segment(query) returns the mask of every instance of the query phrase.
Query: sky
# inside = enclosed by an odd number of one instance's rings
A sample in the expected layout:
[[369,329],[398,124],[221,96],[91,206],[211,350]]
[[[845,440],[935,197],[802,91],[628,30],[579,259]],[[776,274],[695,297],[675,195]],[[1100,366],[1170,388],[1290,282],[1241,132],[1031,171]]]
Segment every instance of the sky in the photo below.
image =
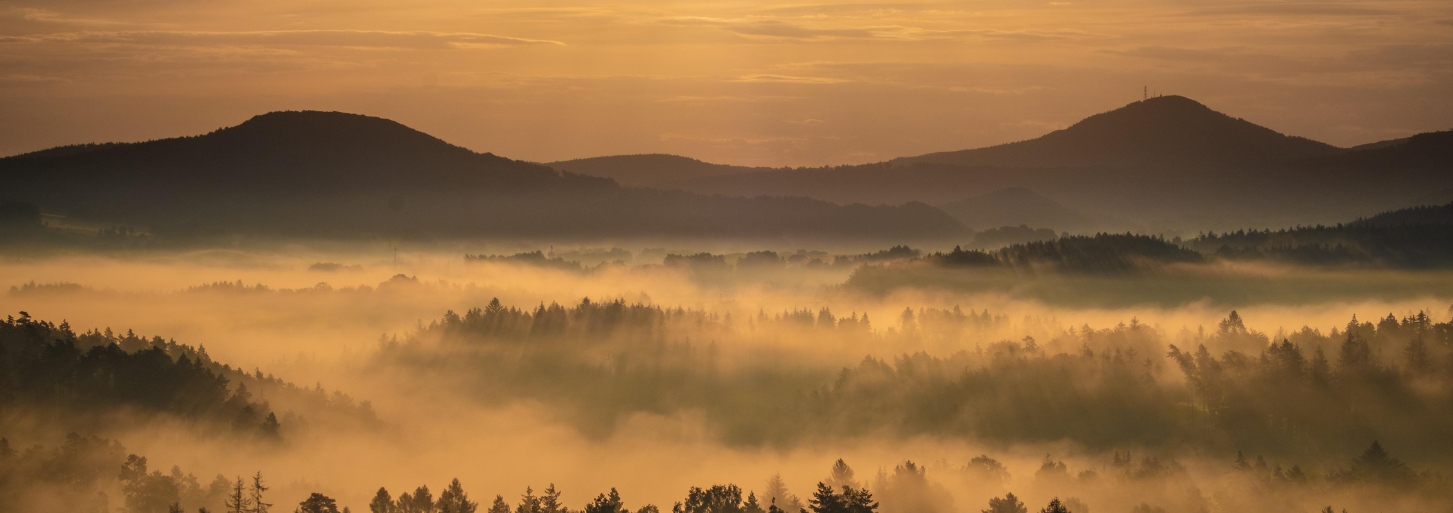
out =
[[720,163],[767,166],[812,166],[861,163],[1028,139],[1140,99],[1143,92],[1186,95],[1215,109],[1290,134],[1347,146],[1453,128],[1453,2],[1396,0],[1307,2],[1195,0],[861,2],[450,0],[381,1],[375,0],[24,0],[0,2],[0,156],[66,144],[142,140],[204,133],[275,110],[337,110],[390,118],[469,149],[538,162],[614,154],[673,153]]

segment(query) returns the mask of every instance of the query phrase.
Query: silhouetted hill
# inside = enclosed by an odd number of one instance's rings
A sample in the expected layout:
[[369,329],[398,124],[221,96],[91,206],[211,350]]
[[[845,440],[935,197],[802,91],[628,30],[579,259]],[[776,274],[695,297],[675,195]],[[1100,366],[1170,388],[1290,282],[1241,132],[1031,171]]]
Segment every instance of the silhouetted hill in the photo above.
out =
[[1031,140],[980,149],[938,153],[867,165],[761,171],[672,182],[670,186],[693,192],[736,195],[793,194],[840,202],[893,203],[916,200],[940,205],[1006,188],[1023,187],[1045,194],[1099,221],[1095,229],[1194,230],[1328,223],[1419,203],[1448,201],[1453,192],[1453,132],[1437,132],[1345,150],[1281,133],[1212,110],[1192,100],[1175,96],[1149,99],[1085,119],[1071,127]]
[[1304,138],[1283,135],[1267,128],[1217,112],[1193,100],[1178,95],[1148,99],[1084,119],[1068,128],[1031,140],[977,149],[936,153],[893,160],[896,164],[931,163],[969,166],[1056,167],[1137,166],[1171,166],[1196,167],[1245,165],[1335,154],[1344,150]]
[[[1418,134],[1407,138],[1364,145],[1337,154],[1304,159],[1297,162],[1298,168],[1359,173],[1374,173],[1391,169],[1404,172],[1401,176],[1411,176],[1422,179],[1453,175],[1453,130]],[[1382,178],[1399,178],[1383,176]]]
[[758,198],[708,197],[678,192],[623,189],[610,179],[585,176],[461,148],[387,119],[331,112],[275,112],[204,135],[135,143],[70,146],[0,159],[0,176],[8,186],[0,192],[0,200],[27,201],[46,211],[112,224],[131,224],[173,233],[262,232],[336,236],[373,235],[455,236],[494,235],[520,237],[578,236],[591,237],[676,235],[707,237],[798,235],[861,238],[935,237],[963,233],[962,226],[945,213],[922,204],[893,207],[842,206],[804,198]]
[[1358,226],[1368,226],[1387,227],[1409,225],[1453,225],[1453,202],[1439,206],[1421,206],[1386,212],[1367,218],[1358,220],[1350,224]]
[[1089,227],[1093,223],[1083,215],[1023,187],[1011,187],[987,194],[955,201],[942,205],[941,209],[958,219],[971,229],[981,230],[1009,226],[1025,225],[1038,228],[1050,228],[1062,231],[1078,231]]
[[383,118],[333,112],[275,112],[256,116],[243,123],[204,135],[134,143],[111,143],[63,147],[3,159],[2,170],[14,188],[35,187],[32,199],[50,205],[60,202],[85,210],[86,191],[64,185],[104,186],[106,196],[155,190],[159,186],[178,193],[228,195],[333,193],[352,190],[405,192],[422,190],[580,188],[611,186],[604,180],[559,173],[543,167],[464,149]]
[[1453,202],[1445,205],[1416,207],[1387,212],[1345,224],[1306,226],[1276,230],[1240,230],[1222,233],[1210,232],[1185,242],[1188,247],[1228,259],[1281,261],[1302,264],[1327,265],[1351,265],[1402,268],[1447,268],[1453,265]]
[[769,169],[708,163],[686,157],[662,154],[641,154],[597,157],[547,163],[550,168],[586,175],[613,179],[625,187],[660,187],[671,182],[714,176],[738,174]]

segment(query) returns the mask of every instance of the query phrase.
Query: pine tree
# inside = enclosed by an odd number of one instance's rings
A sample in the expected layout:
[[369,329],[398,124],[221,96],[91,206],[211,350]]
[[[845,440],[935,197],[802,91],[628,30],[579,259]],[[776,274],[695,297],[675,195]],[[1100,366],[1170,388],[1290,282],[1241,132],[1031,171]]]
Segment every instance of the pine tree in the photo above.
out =
[[1056,497],[1044,508],[1040,510],[1040,513],[1070,513],[1068,509],[1062,504],[1060,500]]
[[540,499],[533,494],[532,488],[527,487],[525,494],[521,496],[521,501],[515,510],[515,513],[541,513],[540,503]]
[[370,513],[396,513],[397,511],[390,493],[382,486],[376,494],[374,498],[369,505]]
[[772,476],[767,480],[764,498],[768,500],[770,505],[775,505],[780,511],[789,511],[794,513],[803,509],[804,506],[799,498],[788,491],[784,481],[779,473]]
[[847,513],[845,500],[843,496],[837,494],[832,487],[825,483],[819,482],[816,490],[809,502],[811,510],[815,513]]
[[436,510],[440,513],[474,513],[477,509],[477,503],[469,501],[466,493],[465,493],[459,480],[456,477],[445,490],[441,493],[437,503]]
[[253,483],[251,490],[250,498],[252,505],[251,512],[256,513],[268,513],[268,509],[272,504],[263,502],[263,495],[269,488],[264,486],[262,480],[260,470],[253,478]]
[[849,467],[843,459],[838,459],[833,466],[829,477],[825,483],[834,489],[845,487],[856,487],[855,474],[853,470]]
[[434,503],[432,494],[426,485],[422,485],[413,492],[411,505],[409,511],[412,513],[434,513]]
[[312,493],[309,497],[300,503],[296,513],[340,513],[334,499],[318,493]]
[[766,513],[761,507],[759,502],[754,492],[750,492],[746,501],[743,506],[743,513]]
[[510,508],[501,495],[497,495],[487,512],[488,513],[510,513]]
[[540,506],[539,509],[540,513],[568,513],[569,509],[561,503],[560,498],[561,494],[552,482],[545,490],[539,502]]
[[844,510],[847,513],[875,513],[880,504],[874,502],[871,493],[865,488],[855,489],[844,485],[842,495]]
[[590,503],[585,506],[584,513],[628,513],[628,511],[623,505],[619,495],[615,488],[611,488],[609,494],[601,493]]
[[985,510],[980,510],[984,513],[1027,513],[1027,507],[1012,493],[1008,493],[1002,498],[991,498],[989,501],[989,509]]
[[248,513],[250,510],[251,502],[245,493],[245,483],[239,475],[234,485],[225,500],[224,503],[230,513]]

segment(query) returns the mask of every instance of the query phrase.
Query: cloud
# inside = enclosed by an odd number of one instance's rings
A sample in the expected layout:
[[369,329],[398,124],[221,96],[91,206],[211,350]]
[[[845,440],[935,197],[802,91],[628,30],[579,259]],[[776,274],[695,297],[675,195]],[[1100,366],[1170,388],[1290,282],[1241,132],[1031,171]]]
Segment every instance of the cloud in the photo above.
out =
[[790,101],[799,100],[803,98],[798,96],[783,96],[765,95],[757,96],[735,95],[696,96],[690,95],[679,95],[657,100],[659,102],[729,102],[750,103],[771,102]]
[[898,15],[926,10],[930,7],[924,4],[864,3],[830,3],[826,4],[802,4],[765,7],[758,12],[782,15],[819,16],[826,14],[837,14],[880,15],[891,14]]
[[1374,45],[1353,49],[1341,55],[1303,56],[1298,57],[1262,52],[1242,47],[1190,48],[1159,46],[1147,46],[1127,49],[1105,50],[1104,53],[1177,63],[1222,66],[1230,69],[1251,70],[1272,75],[1284,75],[1300,73],[1334,74],[1346,76],[1398,70],[1423,74],[1445,69],[1453,62],[1453,44],[1396,44]]
[[879,36],[874,31],[867,29],[831,29],[811,28],[779,21],[759,21],[761,22],[739,23],[729,24],[725,28],[730,31],[745,36],[753,36],[766,38],[810,40],[837,38],[873,38]]
[[877,35],[871,30],[855,28],[816,28],[775,20],[757,20],[687,16],[666,18],[657,21],[662,24],[692,26],[712,26],[745,37],[758,40],[796,40],[803,41],[850,38],[872,38]]
[[659,19],[659,23],[671,25],[702,26],[714,27],[749,39],[761,41],[816,41],[861,39],[866,40],[931,41],[973,40],[1018,43],[1031,43],[1045,41],[1061,41],[1110,37],[1105,35],[1073,30],[1048,30],[1044,31],[1024,30],[966,29],[949,30],[931,29],[900,25],[882,25],[851,27],[818,27],[772,19],[719,18],[708,17],[686,16]]
[[1286,3],[1253,3],[1207,7],[1191,10],[1186,14],[1197,15],[1268,15],[1291,16],[1379,16],[1400,14],[1397,11],[1341,4],[1320,3],[1288,2]]
[[739,82],[770,83],[825,84],[833,84],[847,82],[847,80],[837,78],[823,77],[796,76],[772,74],[751,74],[738,77],[732,81]]
[[246,46],[252,45],[294,47],[343,47],[385,49],[422,49],[485,48],[533,45],[564,45],[564,42],[474,33],[366,31],[356,30],[282,30],[278,31],[93,31],[44,34],[31,36],[12,36],[0,38],[0,43],[53,43],[156,46],[217,45]]
[[84,25],[117,25],[122,23],[114,20],[95,18],[78,18],[70,17],[58,12],[45,9],[26,7],[17,7],[9,10],[12,15],[29,22]]
[[886,28],[879,30],[884,35],[892,34],[900,39],[923,40],[971,40],[1016,43],[1031,43],[1049,41],[1066,41],[1088,39],[1109,39],[1109,35],[1070,30],[1033,31],[1029,30],[962,29],[958,30],[936,30],[905,27],[893,27],[891,31]]

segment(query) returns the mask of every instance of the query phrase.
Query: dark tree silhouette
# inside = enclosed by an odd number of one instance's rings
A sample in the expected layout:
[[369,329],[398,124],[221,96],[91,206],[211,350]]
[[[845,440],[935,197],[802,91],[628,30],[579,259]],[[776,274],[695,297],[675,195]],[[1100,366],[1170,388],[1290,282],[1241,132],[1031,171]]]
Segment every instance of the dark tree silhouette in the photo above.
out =
[[673,513],[741,513],[742,509],[741,504],[742,500],[741,489],[735,485],[730,484],[726,485],[715,485],[706,489],[691,487],[684,502],[676,503],[673,507]]
[[384,487],[380,487],[369,505],[370,513],[397,513],[397,508],[389,492]]
[[1028,513],[1027,507],[1012,493],[1007,493],[1001,498],[991,498],[989,501],[989,508],[981,511],[983,513]]
[[[267,513],[272,504],[263,502],[263,495],[269,488],[264,486],[260,471],[253,476],[250,497],[252,506],[250,511],[254,513]],[[274,425],[276,419],[273,417]]]
[[314,492],[306,499],[300,502],[298,507],[295,513],[340,513],[335,500],[322,494]]
[[242,477],[238,476],[232,490],[226,499],[225,504],[228,509],[229,513],[247,513],[252,505],[250,500],[246,494],[246,487]]
[[608,494],[606,493],[599,494],[595,499],[584,507],[584,513],[630,513],[623,505],[619,494],[615,488],[611,488]]
[[455,477],[445,490],[441,492],[435,508],[436,513],[473,513],[477,510],[478,504],[469,500],[459,480]]
[[1063,505],[1058,497],[1056,497],[1044,508],[1040,510],[1040,513],[1070,513],[1070,510]]

